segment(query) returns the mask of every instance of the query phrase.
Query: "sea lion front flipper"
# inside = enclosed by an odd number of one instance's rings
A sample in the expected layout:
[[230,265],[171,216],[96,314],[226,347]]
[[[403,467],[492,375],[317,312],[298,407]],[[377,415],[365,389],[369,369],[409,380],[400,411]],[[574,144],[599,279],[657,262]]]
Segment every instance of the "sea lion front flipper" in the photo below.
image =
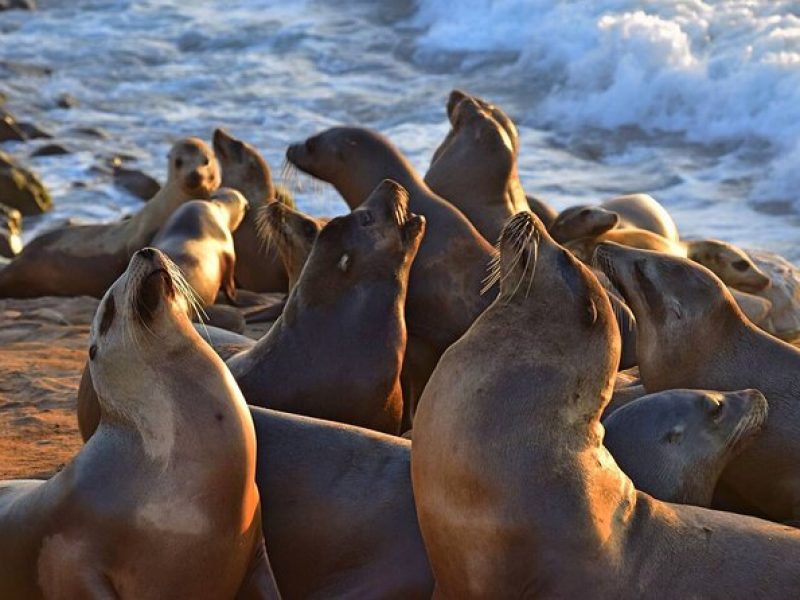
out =
[[281,596],[270,565],[266,550],[264,541],[262,537],[245,578],[236,596],[236,600],[280,600]]

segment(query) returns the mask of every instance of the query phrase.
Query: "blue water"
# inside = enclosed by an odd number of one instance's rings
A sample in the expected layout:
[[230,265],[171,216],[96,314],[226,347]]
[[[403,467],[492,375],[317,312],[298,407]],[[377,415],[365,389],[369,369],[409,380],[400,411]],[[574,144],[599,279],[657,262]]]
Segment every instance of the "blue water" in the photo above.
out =
[[[26,239],[59,219],[73,216],[88,222],[114,219],[140,205],[94,168],[116,152],[133,156],[135,165],[163,180],[166,153],[172,141],[187,134],[208,138],[218,125],[259,146],[278,176],[286,145],[329,126],[345,123],[377,128],[396,142],[422,172],[447,129],[444,106],[450,88],[462,87],[502,105],[521,127],[520,173],[526,189],[560,207],[636,191],[650,192],[668,207],[685,236],[714,236],[747,246],[767,248],[800,259],[800,2],[771,1],[731,2],[616,0],[582,2],[461,0],[457,5],[441,0],[374,2],[351,0],[337,3],[258,0],[199,1],[41,0],[38,13],[0,12],[0,61],[48,67],[53,73],[15,75],[0,67],[0,86],[17,118],[38,123],[74,152],[68,156],[28,159],[38,142],[2,146],[38,171],[54,195],[56,210],[44,217],[25,221]],[[342,213],[347,207],[328,186],[308,185],[296,191],[301,207],[315,214]],[[86,139],[70,131],[77,127],[101,127],[110,139]],[[67,111],[56,106],[61,93],[71,93],[81,104]]]

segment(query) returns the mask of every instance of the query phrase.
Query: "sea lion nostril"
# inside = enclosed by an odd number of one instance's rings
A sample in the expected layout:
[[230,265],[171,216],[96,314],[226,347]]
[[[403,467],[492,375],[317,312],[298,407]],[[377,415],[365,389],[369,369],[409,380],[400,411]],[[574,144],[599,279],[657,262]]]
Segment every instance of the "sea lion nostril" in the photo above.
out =
[[156,256],[156,251],[152,248],[142,248],[144,249],[139,250],[137,254],[142,258],[148,259],[152,259]]

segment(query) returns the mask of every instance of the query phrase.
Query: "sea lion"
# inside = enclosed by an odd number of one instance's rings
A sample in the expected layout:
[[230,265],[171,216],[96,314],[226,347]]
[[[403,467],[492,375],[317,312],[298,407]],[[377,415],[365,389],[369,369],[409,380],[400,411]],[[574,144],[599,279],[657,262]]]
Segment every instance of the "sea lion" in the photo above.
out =
[[744,516],[661,502],[637,490],[604,447],[600,415],[609,398],[619,358],[618,331],[607,296],[588,268],[552,240],[536,217],[525,212],[510,221],[500,239],[500,294],[467,333],[444,353],[423,394],[415,420],[412,450],[412,481],[421,530],[435,577],[437,598],[585,598],[642,598],[666,593],[675,598],[736,597],[757,591],[767,597],[792,597],[800,587],[800,531]]
[[318,234],[330,219],[315,218],[303,213],[298,210],[278,202],[272,202],[262,207],[257,218],[260,235],[270,249],[274,247],[279,254],[288,277],[288,289],[291,290],[295,287]]
[[700,506],[710,506],[716,484],[725,466],[739,452],[761,431],[767,416],[767,401],[758,390],[744,390],[736,392],[720,392],[697,390],[668,390],[644,396],[618,409],[602,420],[605,430],[604,444],[625,474],[629,476],[637,489],[663,501]]
[[222,129],[217,128],[213,135],[213,146],[222,170],[222,185],[239,190],[247,199],[251,208],[234,234],[234,243],[237,260],[235,273],[238,286],[254,292],[282,292],[287,290],[287,276],[279,255],[274,249],[264,248],[258,234],[257,218],[258,210],[264,205],[276,201],[276,194],[268,164],[255,147],[235,138]]
[[674,242],[680,242],[677,227],[668,212],[651,196],[644,194],[630,194],[612,199],[595,206],[584,205],[567,208],[559,214],[549,231],[555,240],[562,243],[583,237],[595,237],[613,228],[626,229],[630,228],[647,230]]
[[264,533],[269,542],[270,560],[284,598],[431,598],[433,580],[418,525],[410,478],[410,443],[399,438],[347,425],[251,407],[258,443],[257,479],[264,509]]
[[209,201],[201,200],[187,202],[174,212],[150,244],[165,253],[178,267],[204,307],[214,304],[220,290],[229,302],[235,302],[234,268],[236,260],[232,235],[238,228],[248,210],[248,203],[242,194],[232,188],[221,188],[212,194]]
[[596,245],[604,241],[610,241],[632,247],[656,251],[678,256],[686,256],[686,249],[681,243],[673,241],[647,230],[635,228],[627,228],[625,229],[611,229],[596,235],[582,237],[565,242],[564,246],[583,261],[587,263],[591,262]]
[[757,266],[744,250],[724,241],[712,239],[702,239],[700,240],[686,240],[682,243],[686,249],[686,257],[704,266],[713,272],[728,286],[746,293],[755,294],[771,286],[771,280],[763,270]]
[[406,330],[403,312],[410,268],[425,231],[425,219],[409,212],[407,192],[398,184],[388,180],[379,184],[364,204],[350,214],[332,219],[320,232],[298,282],[290,294],[282,314],[267,334],[251,349],[231,357],[227,362],[249,404],[357,425],[393,434],[399,433],[403,402],[399,381],[401,363],[406,343]]
[[458,209],[431,191],[400,152],[384,136],[370,130],[352,127],[331,128],[289,148],[286,155],[288,162],[309,174],[332,184],[352,209],[360,206],[382,179],[389,178],[399,183],[409,192],[409,210],[426,218],[429,234],[425,236],[411,272],[406,309],[406,319],[409,333],[407,350],[403,366],[403,393],[408,405],[408,413],[412,414],[418,398],[441,353],[463,334],[494,297],[496,286],[490,286],[481,294],[486,267],[493,255],[493,248]]
[[694,240],[675,242],[647,230],[631,228],[624,229],[612,229],[593,237],[584,237],[572,240],[563,245],[584,262],[590,263],[598,244],[605,241],[613,242],[630,247],[654,251],[676,256],[684,256],[706,266],[718,275],[731,288],[731,292],[742,310],[753,323],[761,325],[771,312],[771,303],[766,299],[746,292],[757,292],[770,286],[770,280],[749,258],[743,251],[728,243],[712,239]]
[[0,297],[15,297],[24,298],[48,295],[65,296],[89,295],[99,298],[124,271],[132,254],[149,243],[164,223],[176,209],[189,200],[208,198],[220,183],[219,167],[213,152],[205,143],[195,137],[177,141],[170,151],[167,182],[161,190],[135,214],[128,219],[108,224],[70,225],[46,232],[33,240],[24,247],[22,253],[0,272]]
[[67,467],[49,480],[0,483],[0,598],[200,598],[279,598],[264,546],[258,489],[255,480],[255,431],[246,404],[225,365],[198,336],[186,315],[187,286],[176,267],[159,251],[147,247],[133,256],[127,269],[104,296],[91,327],[89,356],[93,380],[99,395],[102,418],[97,432]]
[[800,269],[779,255],[772,252],[747,249],[746,253],[760,271],[767,275],[772,284],[754,293],[768,301],[771,305],[768,316],[758,325],[778,338],[791,342],[796,342],[800,337]]
[[477,97],[468,95],[458,89],[450,93],[447,109],[448,117],[452,126],[445,139],[437,149],[424,180],[429,188],[463,212],[485,239],[493,243],[497,240],[504,224],[513,214],[530,209],[516,169],[519,146],[517,128],[501,109]]
[[797,399],[800,382],[800,351],[762,331],[746,319],[726,287],[711,271],[689,260],[603,242],[597,249],[595,260],[625,297],[637,320],[637,351],[642,382],[648,391],[682,388],[730,391],[755,388],[765,395],[769,404],[769,415],[763,432],[754,443],[733,459],[722,475],[721,481],[773,520],[800,520],[800,474],[796,467],[800,460],[800,404]]

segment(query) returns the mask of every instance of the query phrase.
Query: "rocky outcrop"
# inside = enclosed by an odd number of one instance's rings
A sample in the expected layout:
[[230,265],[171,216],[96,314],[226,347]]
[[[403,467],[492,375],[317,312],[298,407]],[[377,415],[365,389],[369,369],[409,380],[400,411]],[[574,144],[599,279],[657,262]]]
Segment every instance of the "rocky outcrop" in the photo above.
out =
[[24,216],[40,214],[49,210],[53,205],[49,194],[40,180],[34,173],[20,166],[7,154],[0,152],[0,203],[19,210]]

